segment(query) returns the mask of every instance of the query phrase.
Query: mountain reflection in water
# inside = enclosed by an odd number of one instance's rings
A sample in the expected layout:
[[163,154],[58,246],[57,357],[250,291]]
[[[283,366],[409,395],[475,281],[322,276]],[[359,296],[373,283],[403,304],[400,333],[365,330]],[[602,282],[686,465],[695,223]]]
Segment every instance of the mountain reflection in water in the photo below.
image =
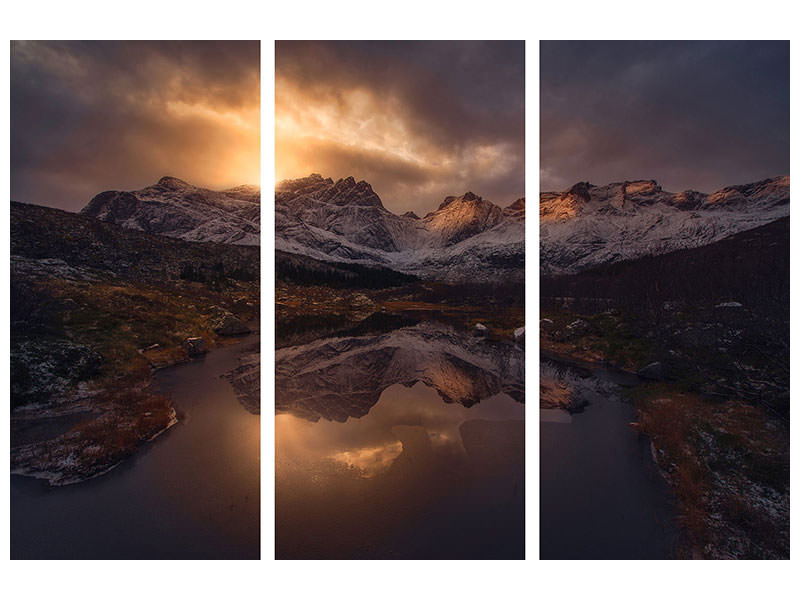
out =
[[511,342],[497,342],[428,323],[375,336],[325,339],[276,352],[276,557],[282,558],[524,558],[524,348]]

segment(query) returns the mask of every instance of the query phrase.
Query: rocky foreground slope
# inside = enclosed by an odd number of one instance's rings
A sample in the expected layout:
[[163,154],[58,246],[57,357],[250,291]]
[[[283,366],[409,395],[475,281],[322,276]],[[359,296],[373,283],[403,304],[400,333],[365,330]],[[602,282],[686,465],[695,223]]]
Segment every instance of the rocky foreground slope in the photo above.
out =
[[106,191],[96,195],[82,211],[83,215],[114,223],[130,229],[192,241],[247,245],[258,245],[260,234],[260,189],[256,186],[242,186],[220,191],[215,191],[198,187],[173,177],[162,177],[156,184],[136,191]]
[[691,190],[678,193],[667,192],[654,180],[630,181],[598,186],[583,181],[562,192],[543,192],[540,196],[540,268],[544,274],[575,273],[599,265],[706,245],[741,231],[749,230],[789,215],[789,176],[783,176],[744,185],[730,186],[709,194]]
[[169,399],[147,391],[152,369],[180,362],[223,341],[220,336],[247,332],[244,322],[257,317],[259,297],[259,251],[257,247],[191,242],[131,230],[85,216],[39,206],[11,203],[11,255],[11,472],[45,478],[56,485],[78,482],[107,471],[175,422],[176,414]]
[[350,177],[336,181],[313,174],[308,177],[280,182],[276,188],[276,249],[322,260],[382,266],[424,278],[448,281],[522,279],[524,267],[524,198],[503,209],[471,192],[445,198],[438,209],[421,218],[411,212],[397,215],[387,210],[369,184]]

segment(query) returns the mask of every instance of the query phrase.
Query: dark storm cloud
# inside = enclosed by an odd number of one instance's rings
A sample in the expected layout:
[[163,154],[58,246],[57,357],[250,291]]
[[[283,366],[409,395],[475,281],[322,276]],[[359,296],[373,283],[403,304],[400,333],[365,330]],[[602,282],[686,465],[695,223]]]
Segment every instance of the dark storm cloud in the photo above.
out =
[[497,203],[507,204],[524,194],[524,44],[520,42],[277,42],[276,47],[276,159],[278,179],[304,176],[314,171],[335,178],[351,175],[370,182],[389,208],[396,211],[414,210],[423,213],[435,208],[445,196],[471,190]]
[[561,190],[583,179],[599,184],[629,179],[657,179],[666,190],[678,191],[690,188],[708,192],[724,186],[789,173],[789,42],[541,42],[541,190]]
[[107,189],[136,189],[152,183],[167,173],[204,186],[219,188],[247,183],[258,183],[260,154],[259,42],[11,42],[11,169],[12,199],[78,211],[94,194]]

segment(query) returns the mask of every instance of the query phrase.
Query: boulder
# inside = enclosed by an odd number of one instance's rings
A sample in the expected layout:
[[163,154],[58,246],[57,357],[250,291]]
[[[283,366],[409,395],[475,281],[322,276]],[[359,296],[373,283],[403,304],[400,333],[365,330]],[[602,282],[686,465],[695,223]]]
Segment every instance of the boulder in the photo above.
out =
[[577,319],[568,325],[567,328],[570,332],[577,335],[581,335],[585,333],[589,330],[589,323],[582,319]]
[[525,338],[525,327],[521,327],[514,330],[513,335],[515,341],[519,342],[523,342]]
[[487,335],[488,331],[488,328],[484,325],[480,323],[477,323],[474,327],[474,331],[476,335]]
[[190,337],[185,340],[184,345],[190,357],[191,356],[197,356],[205,354],[207,352],[207,348],[205,340],[201,337]]
[[241,320],[232,314],[227,312],[219,315],[212,319],[211,326],[215,333],[224,336],[230,336],[250,333],[249,327]]
[[645,379],[656,380],[664,380],[664,369],[662,363],[658,362],[653,362],[636,372],[638,376]]

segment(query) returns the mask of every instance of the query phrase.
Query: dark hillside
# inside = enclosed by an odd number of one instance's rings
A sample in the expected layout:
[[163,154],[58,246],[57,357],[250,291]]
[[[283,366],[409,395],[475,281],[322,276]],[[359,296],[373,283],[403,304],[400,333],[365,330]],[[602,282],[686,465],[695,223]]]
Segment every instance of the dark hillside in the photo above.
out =
[[541,278],[541,300],[543,308],[560,304],[559,298],[575,298],[575,306],[585,311],[601,311],[611,306],[637,312],[646,311],[651,313],[663,310],[664,303],[678,300],[690,304],[706,304],[736,301],[761,311],[788,316],[789,278],[789,218],[783,218],[766,225],[734,235],[710,245],[598,267],[575,275]]
[[338,263],[323,261],[300,255],[276,251],[276,277],[278,281],[284,281],[302,285],[324,285],[334,288],[367,289],[377,289],[400,286],[419,280],[416,276],[404,274],[388,268],[361,265],[349,263]]

